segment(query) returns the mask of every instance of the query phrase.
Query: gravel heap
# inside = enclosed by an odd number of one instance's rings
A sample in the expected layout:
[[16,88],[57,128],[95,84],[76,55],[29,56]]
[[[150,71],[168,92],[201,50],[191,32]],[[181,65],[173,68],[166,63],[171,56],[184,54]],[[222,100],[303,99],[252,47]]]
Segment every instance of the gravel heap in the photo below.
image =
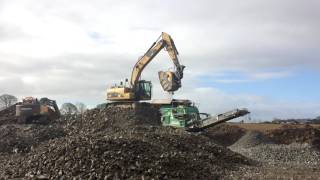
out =
[[158,110],[154,108],[147,105],[144,105],[139,108],[135,108],[129,107],[125,108],[115,107],[110,107],[102,110],[98,109],[93,109],[86,112],[82,115],[67,116],[61,119],[61,123],[66,124],[65,127],[69,134],[90,134],[119,128],[126,129],[132,127],[144,125],[147,126],[160,126],[161,124],[160,118],[161,116]]
[[207,129],[203,132],[203,136],[204,135],[215,141],[217,143],[224,146],[229,146],[235,143],[240,138],[245,134],[246,134],[246,130],[237,126],[234,126],[227,123],[223,123],[216,126],[211,127]]
[[320,152],[316,150],[306,143],[303,144],[293,143],[289,145],[261,144],[250,148],[246,148],[239,149],[236,151],[257,161],[264,162],[271,164],[286,164],[291,166],[296,165],[301,166],[320,165]]
[[81,116],[71,116],[60,119],[60,124],[64,125],[65,136],[41,142],[37,147],[31,148],[29,152],[24,154],[13,154],[4,158],[0,158],[0,176],[6,179],[19,178],[44,178],[55,179],[59,178],[68,179],[74,178],[89,179],[205,179],[214,179],[223,177],[229,171],[234,170],[243,165],[252,165],[254,162],[237,153],[235,153],[224,147],[217,145],[208,138],[199,134],[192,134],[182,130],[159,126],[160,122],[158,111],[146,107],[146,109],[137,111],[135,108],[108,108],[104,110],[93,109]]
[[292,125],[286,125],[278,129],[268,131],[266,134],[271,140],[277,144],[281,144],[302,143],[307,143],[311,145],[320,150],[320,129],[315,128],[310,125],[306,125],[303,127],[299,127]]
[[31,124],[17,124],[17,117],[15,116],[16,104],[0,111],[0,153],[25,153],[29,152],[32,148],[36,147],[40,142],[47,141],[54,138],[63,137],[65,133],[62,125],[52,122],[48,125],[44,126],[45,125]]
[[285,144],[276,144],[269,138],[262,133],[253,131],[249,131],[247,134],[240,138],[236,143],[229,147],[232,150],[252,159],[270,164],[284,164],[292,166],[293,165],[303,166],[314,165],[320,165],[320,152],[313,148],[311,144],[305,143],[292,143],[287,145]]
[[17,123],[18,119],[15,117],[15,113],[16,107],[17,104],[15,104],[5,109],[0,111],[0,125],[9,124],[13,124]]
[[232,145],[230,147],[231,149],[248,148],[256,146],[262,144],[271,144],[272,142],[271,140],[262,133],[257,131],[249,131],[244,135],[237,141]]
[[35,147],[41,142],[47,141],[54,138],[63,137],[65,133],[62,127],[56,124],[46,126],[40,125],[23,125],[13,124],[4,125],[0,126],[0,153],[16,153],[21,152],[25,153],[30,151],[31,149]]

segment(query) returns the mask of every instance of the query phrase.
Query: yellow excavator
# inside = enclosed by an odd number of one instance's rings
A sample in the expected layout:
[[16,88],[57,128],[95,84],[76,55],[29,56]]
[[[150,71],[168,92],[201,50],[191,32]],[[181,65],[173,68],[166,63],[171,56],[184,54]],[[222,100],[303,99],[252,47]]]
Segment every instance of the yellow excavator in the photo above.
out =
[[133,69],[130,82],[126,79],[125,83],[121,82],[120,85],[115,85],[107,90],[107,100],[111,101],[111,103],[106,103],[98,105],[97,108],[102,109],[108,107],[118,106],[119,107],[132,107],[146,111],[150,108],[158,108],[161,115],[161,122],[163,126],[170,126],[180,128],[184,128],[189,131],[199,131],[247,114],[250,112],[246,109],[237,109],[214,116],[204,113],[200,113],[197,107],[190,100],[176,99],[171,99],[157,100],[147,103],[138,101],[145,100],[151,100],[151,91],[152,85],[150,81],[140,80],[141,74],[144,69],[162,49],[166,50],[168,53],[175,66],[175,71],[162,71],[158,72],[160,83],[164,91],[172,93],[181,87],[181,80],[183,77],[183,71],[185,67],[179,63],[178,52],[173,40],[168,34],[163,32],[160,37],[156,40],[144,55],[138,60]]
[[160,36],[151,46],[147,51],[138,61],[134,66],[132,72],[130,81],[128,84],[128,79],[126,79],[125,83],[121,82],[120,85],[115,85],[108,89],[107,90],[107,100],[114,102],[121,102],[125,101],[129,102],[145,100],[150,100],[152,93],[152,86],[151,81],[140,80],[141,74],[144,69],[154,58],[162,49],[166,50],[168,53],[175,66],[175,71],[162,71],[158,72],[160,83],[164,91],[172,93],[177,90],[181,87],[181,80],[183,77],[183,71],[185,67],[179,63],[178,54],[179,54],[177,50],[173,40],[169,34],[163,32]]

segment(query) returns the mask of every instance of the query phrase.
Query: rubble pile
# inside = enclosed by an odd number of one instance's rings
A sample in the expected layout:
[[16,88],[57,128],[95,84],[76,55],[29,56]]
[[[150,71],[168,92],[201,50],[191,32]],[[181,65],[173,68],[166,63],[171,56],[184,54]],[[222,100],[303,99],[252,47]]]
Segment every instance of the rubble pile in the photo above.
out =
[[203,134],[211,139],[212,139],[217,143],[224,146],[229,146],[233,144],[246,133],[246,130],[237,126],[229,125],[228,123],[224,123],[216,126],[214,126],[204,131]]
[[232,145],[229,147],[233,150],[240,148],[249,148],[262,144],[272,144],[273,142],[266,136],[262,133],[257,131],[249,131],[244,135],[237,141]]
[[285,125],[278,129],[272,130],[267,131],[266,135],[273,141],[277,144],[281,144],[302,143],[307,143],[319,149],[320,149],[320,129],[315,128],[310,125],[306,125],[302,127],[298,127],[293,125]]
[[[245,135],[241,137],[238,141],[229,147],[232,151],[237,152],[245,156],[257,161],[273,165],[281,165],[298,166],[302,167],[311,165],[316,166],[320,165],[320,152],[314,148],[306,142],[294,142],[298,139],[293,139],[290,144],[286,144],[278,141],[276,144],[272,139],[263,133],[256,131],[248,131]],[[290,138],[290,136],[285,136],[281,139]],[[297,138],[303,134],[298,134]],[[280,130],[272,130],[278,132]],[[308,131],[305,132],[308,133]]]
[[[217,145],[209,138],[204,136],[200,133],[189,133],[181,129],[176,129],[160,126],[160,118],[158,110],[146,107],[146,109],[124,108],[111,107],[102,110],[96,109],[90,110],[82,115],[65,116],[55,123],[63,125],[64,134],[59,137],[53,138],[49,138],[43,141],[38,141],[39,145],[29,149],[24,153],[10,154],[3,158],[0,157],[0,176],[6,179],[19,178],[27,178],[70,179],[74,178],[83,179],[200,179],[214,179],[222,177],[230,171],[235,170],[243,165],[251,165],[256,163],[253,161],[224,147]],[[12,130],[9,129],[3,137],[9,137]],[[33,125],[39,127],[38,131],[45,127],[38,125]],[[32,138],[40,137],[36,135]],[[54,132],[45,132],[51,134]]]
[[30,151],[30,149],[35,147],[41,142],[60,137],[64,137],[65,133],[62,127],[58,125],[54,124],[49,126],[37,125],[31,125],[9,124],[0,126],[0,153],[16,153],[21,152],[25,153]]
[[51,139],[62,137],[66,134],[62,124],[53,121],[46,125],[36,124],[22,124],[18,123],[18,119],[15,115],[16,107],[17,104],[11,106],[1,111],[0,112],[0,153],[28,153],[31,149],[35,147],[41,142],[47,141]]
[[61,121],[66,124],[66,129],[69,134],[89,134],[96,133],[102,131],[108,131],[108,129],[124,128],[128,128],[138,126],[160,126],[161,124],[160,118],[161,116],[158,109],[152,107],[147,105],[137,108],[129,107],[125,108],[121,107],[109,107],[105,109],[93,109],[86,112],[82,115],[77,115],[65,116]]
[[320,166],[320,152],[314,149],[308,144],[303,144],[293,143],[288,145],[280,144],[282,145],[270,144],[262,144],[252,147],[248,148],[236,149],[231,149],[242,154],[246,156],[261,162],[265,162],[269,164],[274,164],[278,165],[283,164],[294,166]]
[[33,178],[38,176],[52,178],[66,178],[68,179],[72,177],[88,179],[92,178],[105,179],[148,179],[152,178],[159,179],[214,179],[220,177],[228,170],[234,169],[240,165],[253,163],[246,158],[215,144],[200,136],[185,134],[182,136],[171,131],[165,128],[161,130],[139,128],[131,131],[120,131],[106,135],[98,134],[83,136],[79,135],[52,140],[48,143],[44,144],[27,155],[8,162],[9,166],[4,166],[5,172],[0,175],[7,178],[20,177],[26,177]]
[[16,104],[13,105],[7,108],[0,111],[0,125],[8,124],[12,124],[17,123],[18,120],[16,116],[15,117]]

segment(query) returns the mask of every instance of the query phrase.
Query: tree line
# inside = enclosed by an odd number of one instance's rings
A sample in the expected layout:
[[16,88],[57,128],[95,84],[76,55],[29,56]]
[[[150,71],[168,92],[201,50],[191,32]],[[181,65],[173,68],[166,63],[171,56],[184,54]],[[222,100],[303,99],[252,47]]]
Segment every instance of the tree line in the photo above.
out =
[[78,114],[82,114],[87,110],[87,106],[84,103],[78,102],[74,104],[69,102],[65,103],[63,103],[60,108],[60,112],[63,114],[67,115]]
[[18,100],[15,96],[8,94],[2,94],[0,97],[0,109],[4,109],[9,107],[15,104],[15,102],[16,104]]

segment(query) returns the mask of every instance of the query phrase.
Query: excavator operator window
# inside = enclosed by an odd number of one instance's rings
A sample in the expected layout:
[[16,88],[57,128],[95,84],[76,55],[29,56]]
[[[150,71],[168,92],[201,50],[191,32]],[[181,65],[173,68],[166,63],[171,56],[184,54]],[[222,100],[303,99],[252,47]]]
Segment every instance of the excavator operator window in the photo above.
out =
[[151,96],[151,88],[152,88],[151,84],[145,84],[146,86],[146,92],[148,92],[148,95]]
[[139,86],[138,90],[138,94],[140,98],[139,99],[143,100],[147,100],[151,99],[152,87],[152,85],[150,81],[139,81],[138,87]]
[[151,97],[151,87],[152,89],[151,83],[147,82],[144,83],[144,88],[145,94],[147,97]]

